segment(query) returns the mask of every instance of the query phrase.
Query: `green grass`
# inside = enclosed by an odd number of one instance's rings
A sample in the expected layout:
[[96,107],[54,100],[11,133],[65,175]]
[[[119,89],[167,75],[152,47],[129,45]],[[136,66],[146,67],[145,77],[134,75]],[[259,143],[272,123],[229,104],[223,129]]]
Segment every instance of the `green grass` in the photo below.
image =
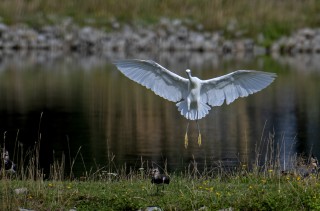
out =
[[320,10],[320,5],[317,0],[284,0],[280,1],[276,0],[265,1],[249,0],[242,1],[230,0],[226,1],[220,0],[115,0],[93,0],[89,1],[85,0],[68,0],[60,1],[38,0],[6,0],[0,3],[0,13],[5,22],[10,24],[22,22],[35,26],[51,23],[56,23],[67,17],[72,17],[78,24],[89,24],[103,28],[110,28],[111,20],[115,19],[123,23],[144,23],[149,24],[156,23],[162,17],[167,17],[171,19],[178,18],[184,20],[190,20],[195,23],[201,23],[206,30],[224,30],[228,35],[228,25],[232,22],[237,22],[235,31],[242,31],[244,36],[250,36],[255,38],[260,33],[264,34],[266,39],[265,44],[281,35],[290,33],[292,31],[302,27],[312,27],[319,26],[320,20],[319,12]]
[[[198,169],[198,163],[194,160],[182,171],[169,173],[165,162],[163,171],[168,173],[171,180],[170,184],[165,186],[163,190],[151,184],[150,167],[147,162],[141,160],[141,168],[135,169],[125,166],[117,168],[113,161],[113,155],[108,160],[108,165],[90,173],[86,173],[81,177],[74,177],[72,173],[66,175],[64,155],[60,160],[55,160],[51,167],[49,179],[45,179],[41,169],[37,166],[39,153],[37,144],[29,153],[29,157],[23,155],[16,174],[9,174],[5,171],[0,172],[0,210],[15,210],[19,207],[36,210],[68,210],[74,207],[78,210],[134,210],[143,209],[149,206],[157,206],[165,210],[197,210],[205,206],[208,210],[217,210],[231,207],[235,210],[316,210],[320,209],[320,180],[317,174],[312,174],[305,178],[293,169],[283,174],[280,170],[280,144],[273,139],[274,135],[270,134],[256,148],[256,158],[250,164],[239,162],[238,166],[225,168],[219,163],[209,168],[206,163],[202,169]],[[295,165],[304,166],[308,158],[294,156],[287,161]],[[29,191],[16,195],[15,189],[24,188]],[[266,150],[262,156],[262,150]]]
[[[190,175],[180,174],[175,174],[171,175],[171,183],[162,191],[160,187],[158,194],[155,186],[151,184],[149,178],[143,177],[138,173],[132,174],[126,178],[122,178],[116,181],[111,181],[106,179],[83,181],[44,181],[5,179],[1,179],[0,198],[0,210],[15,210],[19,207],[38,210],[66,210],[75,207],[79,210],[137,210],[151,205],[160,207],[165,210],[196,210],[204,206],[211,210],[215,210],[232,207],[235,210],[311,210],[320,209],[320,188],[319,179],[313,176],[303,179],[299,176],[279,176],[271,171],[264,176],[248,173],[244,175],[236,174],[232,175],[228,174],[211,177],[203,175],[196,177],[190,177]],[[28,192],[24,194],[15,194],[12,190],[22,187],[28,188]]]

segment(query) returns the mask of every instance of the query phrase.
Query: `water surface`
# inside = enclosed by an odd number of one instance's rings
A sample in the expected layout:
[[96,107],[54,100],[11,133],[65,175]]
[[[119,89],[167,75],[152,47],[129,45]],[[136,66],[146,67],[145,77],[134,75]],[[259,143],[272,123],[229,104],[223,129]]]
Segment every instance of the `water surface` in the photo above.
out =
[[[0,133],[4,135],[3,142],[12,152],[16,143],[23,144],[24,149],[41,140],[41,154],[40,161],[43,168],[47,170],[54,157],[59,157],[64,152],[67,156],[66,162],[69,163],[69,149],[71,158],[75,158],[77,150],[82,147],[77,157],[75,171],[95,169],[108,165],[112,157],[115,165],[126,165],[133,168],[154,164],[162,167],[167,163],[169,170],[185,169],[194,160],[200,163],[206,162],[208,166],[215,165],[218,161],[233,162],[238,161],[251,163],[257,153],[257,145],[267,141],[270,133],[275,134],[275,140],[281,147],[282,160],[295,153],[313,153],[320,157],[320,94],[320,76],[318,56],[291,57],[281,58],[245,56],[221,56],[214,54],[197,54],[183,53],[179,54],[139,55],[134,57],[122,55],[103,56],[53,55],[33,54],[6,56],[0,62]],[[194,122],[190,124],[188,149],[184,149],[184,135],[188,121],[178,112],[174,103],[166,101],[145,88],[126,78],[109,61],[120,58],[133,58],[152,59],[185,78],[185,69],[190,68],[194,75],[202,79],[207,79],[228,73],[238,69],[251,69],[275,72],[278,76],[274,83],[262,91],[248,97],[239,99],[231,104],[213,108],[208,116],[200,121],[202,137],[202,146],[197,145],[197,128]],[[264,152],[262,144],[260,152]]]

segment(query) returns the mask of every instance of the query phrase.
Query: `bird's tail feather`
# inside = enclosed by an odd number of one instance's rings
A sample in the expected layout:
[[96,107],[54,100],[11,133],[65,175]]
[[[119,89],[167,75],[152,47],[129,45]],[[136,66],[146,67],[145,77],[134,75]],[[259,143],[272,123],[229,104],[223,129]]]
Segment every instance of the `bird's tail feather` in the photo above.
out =
[[198,104],[198,108],[190,108],[190,110],[188,110],[188,105],[186,100],[184,100],[179,102],[175,105],[178,107],[178,111],[180,111],[181,115],[186,116],[184,117],[190,120],[195,120],[200,119],[204,117],[208,114],[211,107],[205,103],[201,102]]

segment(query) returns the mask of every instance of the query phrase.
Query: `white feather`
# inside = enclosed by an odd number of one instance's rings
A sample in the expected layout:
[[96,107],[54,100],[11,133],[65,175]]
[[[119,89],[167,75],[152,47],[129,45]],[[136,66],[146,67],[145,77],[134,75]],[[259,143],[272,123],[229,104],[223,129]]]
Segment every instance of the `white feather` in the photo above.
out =
[[188,80],[170,71],[153,61],[149,60],[122,60],[122,61],[113,62],[121,72],[126,76],[132,80],[140,84],[153,91],[158,95],[168,100],[173,102],[177,102],[183,99],[186,94],[188,86]]
[[186,72],[188,76],[188,79],[182,77],[170,71],[153,61],[149,60],[123,60],[114,63],[123,74],[132,80],[150,89],[160,96],[170,101],[178,102],[176,105],[181,114],[188,119],[193,120],[197,120],[206,116],[211,108],[210,106],[221,106],[225,100],[228,105],[236,99],[240,97],[245,97],[261,90],[274,81],[277,74],[250,70],[239,70],[223,76],[207,80],[201,80],[196,77],[192,77],[189,68]]
[[249,95],[257,92],[263,89],[273,82],[276,76],[276,73],[271,73],[258,71],[248,70],[239,70],[220,77],[202,81],[201,95],[201,99],[205,102],[212,106],[218,106],[222,105],[225,100],[227,104],[231,103],[236,99],[240,97],[245,97]]

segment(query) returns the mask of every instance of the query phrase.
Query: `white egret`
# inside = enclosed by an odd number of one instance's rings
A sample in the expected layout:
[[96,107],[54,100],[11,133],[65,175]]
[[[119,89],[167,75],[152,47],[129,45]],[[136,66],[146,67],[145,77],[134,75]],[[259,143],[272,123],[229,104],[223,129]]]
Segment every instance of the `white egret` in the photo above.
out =
[[[172,72],[153,61],[149,60],[140,60],[135,59],[131,60],[122,60],[114,62],[114,63],[121,72],[130,79],[150,89],[156,94],[170,101],[175,102],[182,116],[190,120],[196,120],[198,131],[198,144],[201,145],[201,135],[198,120],[206,116],[211,108],[215,106],[221,106],[226,100],[226,104],[230,104],[236,99],[240,97],[244,97],[257,92],[263,89],[273,82],[276,76],[275,73],[264,72],[252,70],[238,70],[229,74],[207,80],[202,80],[191,75],[191,70],[186,69],[187,78],[182,77]],[[185,137],[185,148],[188,144],[188,131],[189,123],[188,121]]]

